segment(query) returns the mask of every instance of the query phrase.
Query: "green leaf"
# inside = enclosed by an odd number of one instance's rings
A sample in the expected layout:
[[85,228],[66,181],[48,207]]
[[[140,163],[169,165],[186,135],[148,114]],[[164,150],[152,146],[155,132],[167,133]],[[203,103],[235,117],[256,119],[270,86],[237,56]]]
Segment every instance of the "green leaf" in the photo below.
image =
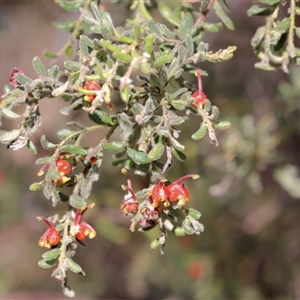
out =
[[58,57],[57,54],[48,50],[45,50],[43,54],[44,54],[45,57],[50,58],[57,58]]
[[121,135],[124,140],[127,140],[132,133],[133,127],[133,125],[129,117],[126,113],[123,112],[119,114],[118,113],[117,117],[120,127],[121,131]]
[[158,3],[158,7],[159,11],[164,18],[166,20],[176,26],[180,27],[181,20],[180,19],[176,14],[173,9],[169,8],[171,7],[169,6],[162,1],[159,1]]
[[51,69],[48,69],[48,76],[56,80],[58,80],[60,76],[60,74],[59,67],[57,65],[53,65]]
[[227,129],[231,126],[230,122],[226,121],[221,121],[214,123],[214,126],[219,129]]
[[165,149],[165,145],[164,144],[159,142],[160,143],[158,143],[152,148],[148,154],[148,158],[152,161],[158,160],[163,154]]
[[81,70],[82,64],[80,62],[72,61],[67,60],[67,61],[64,62],[64,67],[72,72],[76,72],[80,70]]
[[73,55],[73,50],[72,45],[69,45],[66,50],[65,53],[66,53],[66,57],[69,59],[71,59]]
[[271,71],[275,70],[275,67],[274,67],[267,63],[261,62],[257,62],[259,63],[255,63],[254,67],[260,69],[267,71]]
[[33,82],[31,81],[33,80],[28,77],[20,73],[19,72],[16,76],[17,81],[22,85],[27,84]]
[[234,30],[234,25],[230,18],[227,16],[224,10],[219,1],[215,1],[213,7],[217,15],[228,29],[230,30]]
[[114,142],[116,141],[108,143],[102,145],[102,149],[106,151],[108,151],[116,153],[121,152],[125,149],[126,143],[124,142]]
[[203,27],[206,31],[215,33],[219,32],[222,28],[222,23],[218,22],[219,23],[212,23],[204,22],[203,25]]
[[186,12],[183,17],[181,21],[181,27],[180,25],[179,30],[180,36],[184,37],[186,34],[190,34],[193,27],[194,22],[193,19],[192,15],[190,13]]
[[9,143],[13,141],[18,138],[21,132],[20,129],[14,129],[16,130],[9,131],[4,133],[0,135],[0,142],[4,143],[5,144]]
[[78,195],[76,194],[72,194],[69,199],[69,204],[73,207],[78,209],[82,207],[87,205],[86,200]]
[[128,156],[136,163],[139,164],[147,164],[151,162],[151,160],[150,160],[145,152],[136,150],[134,149],[128,148],[127,151]]
[[209,119],[213,121],[217,119],[219,115],[219,111],[218,107],[217,107],[213,105],[211,111],[210,116],[209,114]]
[[79,146],[70,144],[68,144],[61,147],[61,152],[69,152],[69,153],[83,156],[88,154],[88,150],[85,149]]
[[174,231],[175,235],[180,237],[185,235],[185,230],[181,227],[176,227]]
[[70,21],[72,22],[53,22],[54,27],[57,27],[55,28],[66,30],[68,32],[72,32],[74,30],[76,22],[74,21]]
[[31,153],[36,154],[37,154],[37,152],[36,148],[34,144],[31,140],[28,139],[27,143],[27,147]]
[[42,135],[40,140],[42,147],[46,150],[53,150],[58,146],[50,142],[46,139],[45,135]]
[[40,164],[44,165],[51,162],[53,158],[50,156],[45,156],[47,157],[38,158],[35,163],[36,165],[40,165]]
[[[161,35],[161,33],[158,26],[154,20],[149,20],[148,23],[148,25],[152,33],[153,33],[160,37]],[[149,54],[151,54],[150,52]]]
[[163,24],[159,24],[160,30],[163,35],[169,39],[175,39],[175,35],[167,26]]
[[85,275],[85,274],[80,266],[76,263],[70,258],[66,257],[65,259],[67,263],[67,266],[69,270],[75,273],[80,273],[81,275]]
[[55,2],[62,8],[65,10],[70,11],[75,11],[82,7],[85,2],[84,0],[80,1],[80,0],[75,1],[67,0],[56,0]]
[[20,115],[16,113],[11,110],[6,108],[2,108],[1,111],[3,116],[9,119],[15,120],[19,118],[20,117],[21,117]]
[[32,61],[33,66],[36,71],[39,75],[44,76],[46,75],[46,71],[45,68],[40,59],[38,56],[35,56]]
[[29,190],[34,191],[41,190],[43,188],[44,184],[43,180],[42,182],[37,182],[33,183],[29,186]]
[[115,58],[123,62],[127,63],[131,63],[133,59],[133,57],[127,54],[123,53],[119,51],[115,51],[117,52],[113,52],[112,55]]
[[186,156],[184,153],[178,150],[174,147],[172,147],[171,150],[172,154],[176,157],[177,160],[182,161],[186,160],[187,157]]
[[72,135],[75,137],[73,138],[78,137],[76,136],[80,133],[78,131],[76,135],[76,131],[71,130],[66,128],[63,129],[62,129],[57,132],[57,137],[58,135],[59,139],[63,140],[67,138]]
[[41,259],[38,263],[38,266],[42,268],[46,268],[45,269],[53,267],[57,262],[57,259],[51,260],[42,259],[42,261]]
[[254,16],[252,15],[263,16],[268,16],[272,14],[275,8],[275,7],[270,6],[266,7],[259,6],[257,5],[253,5],[247,12],[248,16]]
[[[105,124],[113,125],[114,123],[113,119],[106,113],[103,111],[99,109],[94,111],[94,115],[97,115],[99,118],[100,116],[101,121]],[[92,120],[94,119],[92,117],[93,115],[89,115]]]
[[54,260],[54,259],[58,258],[59,254],[60,256],[61,250],[62,249],[53,249],[49,251],[48,251],[44,253],[43,252],[42,258],[48,261],[50,260]]
[[79,47],[81,55],[85,56],[89,56],[89,48],[93,49],[94,48],[93,43],[87,36],[83,35],[82,34],[79,38]]
[[199,219],[201,217],[201,213],[195,209],[191,208],[189,208],[189,216],[190,216],[194,219]]
[[198,130],[191,136],[193,138],[191,139],[197,140],[201,139],[205,136],[207,132],[207,128],[205,123],[203,122],[202,122]]
[[194,45],[192,37],[190,34],[186,34],[185,37],[185,42],[187,49],[187,55],[189,56],[193,54],[194,52]]
[[150,34],[146,36],[145,41],[145,52],[149,54],[150,55],[152,54],[153,48],[154,35],[152,34]]
[[178,140],[170,136],[169,135],[169,139],[173,147],[175,147],[177,150],[182,151],[185,149],[185,146],[180,143],[179,142]]
[[101,19],[103,15],[104,14],[100,11],[96,1],[93,1],[91,4],[91,9],[94,15],[97,20],[101,20]]

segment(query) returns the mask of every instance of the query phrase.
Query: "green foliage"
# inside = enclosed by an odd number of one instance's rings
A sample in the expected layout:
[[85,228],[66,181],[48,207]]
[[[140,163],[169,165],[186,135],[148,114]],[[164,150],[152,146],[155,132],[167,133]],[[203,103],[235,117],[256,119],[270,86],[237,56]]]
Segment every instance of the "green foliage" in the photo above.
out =
[[[52,249],[44,253],[38,264],[43,268],[54,268],[52,276],[62,282],[63,293],[68,297],[74,297],[74,292],[67,284],[68,272],[86,275],[81,267],[73,260],[78,244],[83,244],[84,238],[93,238],[97,232],[82,219],[83,213],[94,205],[88,202],[94,185],[101,173],[102,161],[109,156],[113,158],[113,165],[118,167],[126,178],[126,184],[121,186],[126,192],[120,206],[123,213],[132,217],[130,230],[149,231],[156,228],[161,234],[149,244],[152,249],[159,248],[163,255],[168,234],[172,233],[179,237],[202,233],[205,227],[200,222],[201,213],[193,208],[187,208],[190,196],[182,181],[188,178],[196,179],[196,175],[190,174],[173,181],[166,180],[165,174],[176,160],[182,162],[188,159],[185,143],[181,141],[180,134],[184,124],[198,117],[199,127],[191,136],[192,140],[208,139],[211,144],[219,146],[219,130],[229,129],[230,125],[228,121],[218,119],[220,112],[213,99],[209,100],[203,92],[200,75],[209,75],[203,70],[199,71],[198,65],[205,61],[219,63],[231,59],[237,47],[231,45],[215,52],[209,50],[209,45],[203,42],[203,37],[206,32],[218,33],[224,24],[227,29],[234,30],[234,24],[228,16],[226,4],[215,1],[201,1],[198,11],[186,1],[173,5],[164,2],[154,3],[150,1],[131,1],[130,9],[134,12],[135,18],[126,20],[123,26],[116,27],[112,16],[105,10],[102,2],[89,0],[81,1],[57,0],[58,5],[68,11],[80,11],[80,19],[66,23],[54,23],[56,27],[70,33],[70,38],[62,49],[56,53],[46,51],[44,56],[52,58],[65,54],[66,58],[63,71],[56,64],[47,70],[38,56],[34,57],[32,63],[37,75],[36,79],[29,78],[20,70],[11,74],[10,83],[1,99],[0,115],[11,120],[22,120],[18,128],[1,132],[0,141],[15,151],[26,146],[34,155],[39,153],[31,138],[39,130],[42,123],[42,116],[39,109],[41,101],[48,101],[52,98],[60,98],[66,106],[59,111],[62,116],[72,116],[78,111],[87,114],[90,122],[86,124],[70,121],[56,133],[60,142],[54,143],[42,135],[40,143],[48,155],[35,161],[42,166],[38,173],[43,179],[30,185],[30,191],[42,190],[45,197],[55,206],[68,202],[67,212],[49,218],[49,229],[59,235],[52,241],[49,235],[42,235],[40,246]],[[295,27],[295,17],[298,11],[293,0],[291,0],[289,18],[278,19],[281,1],[264,1],[249,8],[248,15],[266,16],[266,25],[258,28],[251,44],[262,61],[255,66],[268,70],[280,67],[286,72],[291,58],[299,65],[298,49],[294,46],[294,33],[299,37],[300,29]],[[269,122],[261,122],[252,134],[257,136],[256,146],[258,155],[265,155],[274,145],[274,141],[264,138],[271,132],[274,118],[270,116]],[[236,152],[244,163],[239,169],[232,161],[230,166],[249,175],[247,182],[251,186],[259,181],[258,175],[245,162],[250,152],[249,145],[242,145]],[[287,174],[295,175],[292,167],[276,171],[276,180],[291,194],[296,195],[288,180],[284,180]],[[148,184],[141,191],[134,192],[132,176],[143,176]],[[83,139],[87,134],[102,130],[92,146],[87,146]],[[212,8],[223,23],[208,23],[205,18]],[[149,11],[151,6],[155,6],[166,24],[157,22]],[[195,74],[198,78],[198,87],[187,80]],[[24,106],[24,113],[15,112],[15,107]],[[224,143],[228,151],[235,145]],[[220,160],[214,160],[212,164],[220,164]],[[75,41],[79,42],[75,52]],[[201,102],[196,99],[200,94]]]
[[[295,18],[299,13],[296,12],[300,9],[296,7],[296,0],[291,0],[289,3],[289,9],[287,9],[284,2],[279,0],[260,0],[260,5],[253,5],[248,11],[248,16],[264,16],[266,20],[266,25],[258,28],[251,41],[251,44],[255,52],[261,61],[255,64],[256,67],[265,70],[273,70],[278,67],[282,68],[283,71],[287,73],[290,60],[294,61],[298,66],[300,63],[300,49],[295,46],[295,37],[299,38],[299,28],[296,27]],[[281,11],[288,12],[288,17],[285,12],[283,19]]]

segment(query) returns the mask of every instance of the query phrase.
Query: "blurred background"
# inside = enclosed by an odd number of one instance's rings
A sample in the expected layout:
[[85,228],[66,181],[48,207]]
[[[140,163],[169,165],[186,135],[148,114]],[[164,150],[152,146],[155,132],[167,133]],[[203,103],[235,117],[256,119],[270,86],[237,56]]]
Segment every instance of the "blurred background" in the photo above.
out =
[[[210,44],[210,49],[215,51],[233,44],[238,47],[233,59],[223,63],[213,64],[205,62],[199,66],[208,72],[209,76],[203,78],[205,93],[212,102],[220,108],[222,119],[231,121],[231,128],[219,133],[220,147],[210,146],[208,138],[195,143],[189,138],[199,126],[199,119],[195,118],[182,132],[181,140],[186,146],[187,163],[183,164],[177,162],[165,176],[173,181],[185,173],[200,173],[200,180],[186,182],[191,195],[190,205],[201,211],[205,231],[199,236],[176,237],[169,234],[165,255],[161,256],[158,250],[150,250],[149,243],[160,234],[156,229],[146,234],[129,232],[129,218],[123,217],[118,205],[124,196],[120,186],[124,181],[118,168],[111,166],[109,158],[105,160],[105,164],[91,200],[96,202],[96,207],[85,215],[87,221],[96,228],[98,235],[94,240],[87,242],[87,248],[80,247],[75,260],[81,264],[87,275],[82,277],[71,274],[69,283],[76,291],[76,299],[293,299],[300,299],[300,172],[300,124],[299,120],[300,86],[300,70],[291,66],[289,75],[281,71],[269,72],[254,69],[253,65],[257,60],[251,49],[250,41],[256,30],[264,20],[258,17],[248,18],[246,12],[252,2],[228,2],[232,10],[230,15],[236,27],[234,32],[224,29],[221,35],[207,35],[204,40]],[[38,247],[37,241],[46,228],[36,220],[36,216],[53,214],[51,203],[45,200],[41,192],[30,192],[28,186],[38,179],[36,175],[40,167],[34,164],[36,157],[25,149],[13,152],[0,145],[0,299],[63,299],[59,282],[50,277],[51,271],[39,268],[37,264],[44,250]],[[32,58],[36,55],[41,57],[46,66],[50,66],[51,61],[43,58],[42,52],[47,49],[57,52],[64,44],[69,35],[52,27],[52,22],[76,19],[77,14],[64,12],[52,1],[0,1],[0,86],[7,84],[10,71],[13,67],[20,67],[30,78],[36,76],[31,63]],[[44,121],[43,126],[35,137],[36,145],[42,132],[52,141],[56,140],[55,132],[65,125],[66,117],[57,118],[57,111],[66,105],[57,99],[43,100],[41,111]],[[124,5],[118,5],[108,2],[107,6],[117,24],[121,24],[129,12]],[[75,118],[85,124],[90,121],[82,114],[76,114]],[[17,125],[10,121],[4,121],[3,129]],[[133,178],[135,191],[139,189],[139,178]],[[63,212],[65,208],[59,205],[54,211]],[[62,67],[63,57],[54,62]],[[216,17],[212,14],[209,18],[212,22]]]

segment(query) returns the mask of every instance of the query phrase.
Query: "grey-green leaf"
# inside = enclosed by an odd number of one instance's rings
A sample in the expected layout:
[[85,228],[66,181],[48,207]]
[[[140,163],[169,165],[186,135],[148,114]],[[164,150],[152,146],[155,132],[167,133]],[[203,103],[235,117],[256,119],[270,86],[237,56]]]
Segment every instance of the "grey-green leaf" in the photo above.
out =
[[46,71],[45,68],[40,59],[38,56],[35,56],[32,61],[32,63],[34,67],[34,68],[38,74],[44,76],[46,75]]
[[47,260],[51,260],[55,259],[60,255],[61,251],[61,249],[53,249],[51,250],[46,252],[42,255],[43,259]]
[[128,148],[127,151],[128,156],[136,163],[139,164],[147,164],[151,162],[151,161],[145,152],[136,150],[134,149]]
[[215,1],[213,6],[216,13],[221,20],[228,29],[233,30],[234,30],[234,25],[230,18],[227,16],[223,8],[220,3],[220,1]]
[[158,143],[152,148],[148,154],[148,158],[152,161],[158,160],[163,154],[165,149],[165,148],[164,144],[159,142],[160,143]]
[[202,139],[205,135],[207,132],[207,128],[204,122],[202,122],[198,130],[191,136],[193,138],[191,139],[197,140]]
[[220,129],[224,130],[222,129],[227,129],[231,126],[230,122],[226,121],[218,121],[220,122],[217,122],[213,125],[217,128]]

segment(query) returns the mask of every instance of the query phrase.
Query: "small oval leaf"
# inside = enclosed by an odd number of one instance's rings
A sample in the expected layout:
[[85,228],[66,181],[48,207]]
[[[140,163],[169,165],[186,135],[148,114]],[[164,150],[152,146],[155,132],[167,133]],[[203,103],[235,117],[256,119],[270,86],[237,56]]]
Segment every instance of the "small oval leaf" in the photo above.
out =
[[165,149],[165,148],[164,144],[160,143],[157,143],[151,150],[148,154],[148,158],[152,161],[158,160],[163,154]]
[[106,151],[108,151],[116,153],[121,152],[125,149],[126,143],[124,142],[110,142],[112,143],[107,143],[102,145],[102,149]]
[[128,157],[129,156],[135,163],[140,164],[147,164],[151,162],[151,161],[148,157],[146,153],[142,151],[139,151],[129,148],[127,150]]
[[202,122],[198,130],[191,136],[193,138],[191,139],[198,140],[204,137],[207,132],[207,128],[205,123],[203,122]]
[[53,249],[51,250],[46,252],[42,255],[43,259],[47,260],[47,261],[56,259],[60,254],[61,253],[61,249]]
[[227,129],[231,126],[230,122],[226,121],[220,121],[214,124],[214,126],[218,129],[222,129],[220,130]]

